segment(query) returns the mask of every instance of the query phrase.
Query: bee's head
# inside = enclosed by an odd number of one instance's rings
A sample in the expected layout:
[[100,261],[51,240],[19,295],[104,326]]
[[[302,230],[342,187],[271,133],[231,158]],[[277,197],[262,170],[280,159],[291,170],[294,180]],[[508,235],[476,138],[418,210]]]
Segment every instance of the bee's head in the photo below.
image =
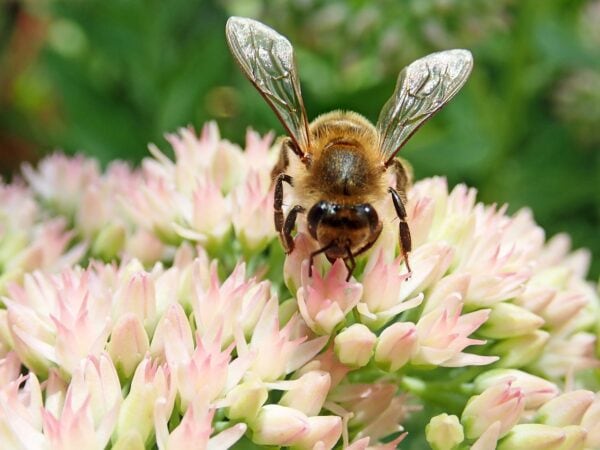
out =
[[378,232],[381,226],[377,213],[371,204],[367,203],[352,205],[342,205],[327,201],[321,200],[310,209],[307,216],[308,229],[311,235],[323,247],[328,247],[325,253],[331,259],[348,257],[349,252],[355,253],[359,249],[371,241],[371,237]]

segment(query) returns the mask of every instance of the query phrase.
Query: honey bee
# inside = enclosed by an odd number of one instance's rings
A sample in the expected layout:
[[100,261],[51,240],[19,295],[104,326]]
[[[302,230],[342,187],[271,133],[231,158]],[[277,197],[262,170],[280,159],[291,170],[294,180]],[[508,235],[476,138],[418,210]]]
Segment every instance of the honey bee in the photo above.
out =
[[[322,253],[331,261],[341,258],[347,267],[349,280],[356,265],[355,258],[372,247],[382,231],[382,223],[374,206],[390,195],[398,218],[401,252],[410,273],[408,254],[411,250],[411,235],[406,219],[405,194],[411,183],[411,167],[396,155],[417,129],[446,104],[466,82],[473,65],[472,55],[468,50],[457,49],[433,53],[410,64],[400,72],[394,92],[382,109],[376,126],[356,112],[334,111],[321,115],[309,124],[303,102],[292,45],[286,38],[264,24],[248,18],[231,17],[226,24],[226,36],[231,52],[245,74],[273,110],[287,131],[288,136],[283,140],[279,161],[273,170],[274,190],[274,222],[285,252],[289,254],[295,249],[292,234],[298,214],[306,214],[308,232],[320,247],[310,255],[309,272],[310,277],[314,257]],[[283,192],[284,182],[293,187],[294,203],[285,218],[283,210]],[[395,186],[389,186],[387,174],[391,171],[395,176]]]

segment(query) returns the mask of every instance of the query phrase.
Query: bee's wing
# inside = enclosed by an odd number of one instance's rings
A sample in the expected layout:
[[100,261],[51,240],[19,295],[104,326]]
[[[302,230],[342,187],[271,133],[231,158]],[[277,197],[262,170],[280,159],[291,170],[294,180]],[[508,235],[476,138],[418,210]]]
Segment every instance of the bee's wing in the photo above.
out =
[[303,152],[307,152],[309,148],[308,124],[304,107],[291,43],[284,37],[260,22],[250,19],[238,17],[231,17],[226,23],[226,38],[233,55],[247,76],[275,112],[293,140]]
[[377,123],[377,127],[380,137],[379,145],[381,158],[387,165],[395,155],[417,129],[439,110],[457,93],[467,80],[473,65],[472,55],[468,50],[456,49],[431,54],[412,63],[400,72],[394,93],[382,109]]

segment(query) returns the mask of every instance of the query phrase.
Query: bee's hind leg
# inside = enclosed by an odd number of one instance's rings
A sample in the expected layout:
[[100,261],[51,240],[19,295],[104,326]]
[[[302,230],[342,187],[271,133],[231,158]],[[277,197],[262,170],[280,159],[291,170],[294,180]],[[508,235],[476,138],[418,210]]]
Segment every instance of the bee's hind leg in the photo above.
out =
[[413,170],[411,165],[407,161],[399,157],[397,157],[392,160],[391,164],[390,169],[395,176],[395,181],[396,189],[404,205],[407,201],[406,197],[406,193],[412,185],[413,175]]
[[406,219],[407,217],[405,208],[400,194],[393,188],[389,186],[389,192],[390,192],[396,213],[399,219],[399,234],[402,254],[408,271],[411,272],[408,256],[412,249],[412,244],[410,230]]

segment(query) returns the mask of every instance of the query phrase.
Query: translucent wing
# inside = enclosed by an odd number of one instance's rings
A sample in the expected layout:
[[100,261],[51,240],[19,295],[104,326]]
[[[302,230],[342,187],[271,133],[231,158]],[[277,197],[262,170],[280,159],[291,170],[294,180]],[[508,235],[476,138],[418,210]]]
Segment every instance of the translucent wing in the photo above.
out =
[[471,53],[466,50],[456,49],[431,54],[412,63],[400,72],[394,93],[382,109],[378,120],[377,127],[380,137],[380,152],[382,161],[389,162],[417,129],[448,102],[460,89],[465,83],[472,69],[473,61]]
[[291,137],[303,152],[307,152],[309,148],[308,124],[304,107],[291,43],[285,38],[272,29],[261,23],[250,19],[238,17],[231,17],[228,21],[226,27],[226,35],[229,46],[235,58],[247,76],[275,112]]

